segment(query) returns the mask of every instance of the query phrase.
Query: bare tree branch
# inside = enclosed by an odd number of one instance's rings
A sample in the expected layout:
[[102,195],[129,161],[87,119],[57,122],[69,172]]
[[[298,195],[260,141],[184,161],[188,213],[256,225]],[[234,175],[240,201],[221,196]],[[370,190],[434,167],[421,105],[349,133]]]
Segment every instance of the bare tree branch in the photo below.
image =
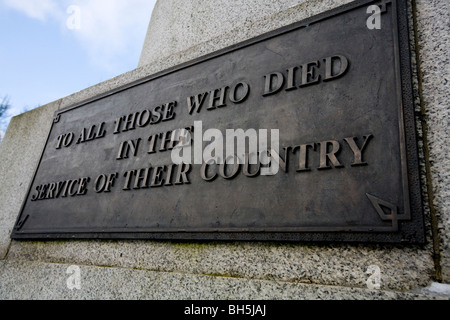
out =
[[0,103],[0,118],[1,118],[5,115],[7,111],[10,107],[9,97],[7,96],[5,96]]

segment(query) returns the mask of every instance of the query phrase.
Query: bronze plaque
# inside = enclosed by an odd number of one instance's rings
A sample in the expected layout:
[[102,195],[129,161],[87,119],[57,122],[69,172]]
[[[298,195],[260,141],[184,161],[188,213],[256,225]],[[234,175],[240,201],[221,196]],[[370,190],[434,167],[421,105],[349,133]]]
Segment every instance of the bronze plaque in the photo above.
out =
[[57,112],[35,174],[12,234],[13,239],[57,239],[61,238],[247,240],[390,242],[424,243],[424,235],[412,93],[406,6],[405,1],[356,1],[344,6],[159,73]]

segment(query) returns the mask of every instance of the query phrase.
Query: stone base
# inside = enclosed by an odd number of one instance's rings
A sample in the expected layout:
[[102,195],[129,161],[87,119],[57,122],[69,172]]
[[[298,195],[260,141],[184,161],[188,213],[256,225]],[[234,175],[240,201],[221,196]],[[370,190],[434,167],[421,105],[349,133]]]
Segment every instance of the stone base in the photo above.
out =
[[404,300],[445,299],[445,296],[432,294],[378,290],[372,290],[339,286],[314,285],[296,282],[252,279],[207,275],[197,275],[173,272],[162,272],[122,268],[110,268],[87,266],[80,266],[80,276],[79,289],[71,285],[73,274],[69,265],[48,263],[21,261],[1,261],[0,266],[0,272],[3,279],[0,283],[1,299],[26,299],[71,300],[85,299],[94,300],[240,300],[393,300]]

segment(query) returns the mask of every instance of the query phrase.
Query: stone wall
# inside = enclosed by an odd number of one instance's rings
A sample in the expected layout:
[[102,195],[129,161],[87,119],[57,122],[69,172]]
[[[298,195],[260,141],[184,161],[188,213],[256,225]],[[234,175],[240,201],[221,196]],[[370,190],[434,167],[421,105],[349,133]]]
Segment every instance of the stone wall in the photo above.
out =
[[[449,83],[450,75],[448,54],[450,47],[449,17],[450,3],[446,0],[409,0],[411,42],[415,100],[427,237],[426,245],[309,244],[295,243],[247,242],[109,241],[11,241],[9,237],[46,140],[55,111],[181,63],[350,2],[346,0],[233,1],[223,0],[159,0],[154,10],[138,68],[122,75],[13,118],[0,148],[0,299],[411,299],[446,298],[423,289],[433,282],[450,283],[449,224],[450,193],[449,128]],[[381,289],[367,290],[367,268],[372,265],[379,266],[381,274]],[[72,265],[80,266],[81,288],[71,290],[66,286],[67,268]]]

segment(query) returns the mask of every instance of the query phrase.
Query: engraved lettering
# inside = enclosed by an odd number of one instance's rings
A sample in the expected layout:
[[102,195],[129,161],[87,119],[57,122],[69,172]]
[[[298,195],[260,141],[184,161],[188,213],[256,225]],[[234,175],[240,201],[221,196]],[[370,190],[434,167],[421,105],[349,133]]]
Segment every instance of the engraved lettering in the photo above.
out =
[[61,197],[67,197],[67,195],[68,187],[72,180],[67,180],[66,182],[65,180],[63,191],[62,189],[62,193]]
[[130,154],[130,151],[132,156],[136,156],[141,139],[142,138],[139,138],[135,140],[125,141],[121,143],[119,148],[119,152],[116,159],[118,160],[125,159],[129,158]]
[[89,130],[88,135],[86,140],[89,141],[93,140],[94,138],[95,140],[95,134],[94,134],[96,127],[94,124],[93,126],[89,128]]
[[[162,111],[162,106],[159,106],[155,107],[152,113],[153,114],[152,118],[150,122],[151,125],[156,124],[160,122],[162,118]],[[161,111],[157,111],[160,110],[161,110]]]
[[239,82],[230,90],[229,99],[232,103],[238,104],[244,101],[248,97],[250,90],[250,88],[248,84],[244,82]]
[[[349,63],[347,58],[341,55],[337,55],[337,56],[328,57],[324,59],[325,63],[325,76],[323,80],[324,81],[329,81],[334,79],[340,77],[345,74],[348,68]],[[336,61],[339,61],[339,66],[337,66]]]
[[42,200],[45,199],[46,193],[49,185],[47,183],[46,185],[42,185],[39,189],[39,191],[38,200]]
[[135,112],[135,113],[130,114],[125,117],[124,120],[122,131],[123,132],[129,131],[130,130],[134,130],[136,126],[136,118],[138,114],[139,116],[139,112]]
[[273,72],[264,76],[264,89],[263,96],[268,96],[279,92],[283,87],[286,80],[286,86],[285,91],[289,91],[315,84],[319,83],[323,78],[323,81],[330,81],[342,76],[347,72],[349,65],[349,61],[344,55],[335,55],[321,59],[325,62],[322,65],[319,60],[318,60],[285,69],[287,72],[287,77],[285,77],[285,72]]
[[186,184],[190,184],[190,182],[187,175],[191,170],[191,164],[186,164],[182,163],[178,165],[178,167],[176,179],[174,183],[175,185]]
[[96,139],[104,137],[106,134],[106,130],[104,128],[105,122],[102,122],[99,126],[95,138]]
[[189,114],[193,114],[192,113],[195,109],[197,113],[199,113],[201,109],[202,105],[205,100],[206,96],[207,96],[208,92],[204,92],[206,93],[196,95],[196,96],[191,97],[193,96],[187,98],[187,102]]
[[151,182],[151,187],[159,187],[163,185],[164,181],[164,180],[162,177],[163,172],[166,170],[166,166],[158,166],[154,168],[152,177]]
[[[247,129],[244,133],[244,129],[226,129],[226,153],[225,157],[228,159],[236,155],[239,164],[244,164],[245,153],[247,152],[250,154],[256,154],[258,151],[258,135],[255,129]],[[248,150],[246,150],[246,141],[248,141]],[[235,154],[235,146],[237,150]],[[252,164],[256,164],[255,160]],[[235,140],[237,143],[235,145]]]
[[58,198],[60,196],[64,186],[66,185],[66,181],[61,181],[57,183],[56,190],[56,198]]
[[75,196],[81,196],[87,194],[87,186],[91,178],[88,177],[77,179],[62,181],[48,183],[40,185],[35,188],[36,193],[31,196],[31,201],[44,200],[60,198],[64,198],[68,196],[74,197]]
[[94,189],[96,193],[99,193],[103,191],[105,187],[106,183],[106,175],[102,174],[96,178],[96,179],[94,183]]
[[[339,161],[336,156],[336,155],[340,150],[340,145],[338,141],[333,140],[329,141],[319,142],[320,148],[320,164],[318,168],[319,170],[332,168],[332,167],[328,165],[328,161],[330,161],[332,165],[336,168],[344,167],[343,166]],[[329,151],[328,152],[328,148],[331,144],[333,150]]]
[[73,141],[74,135],[74,133],[70,132],[71,133],[64,134],[57,137],[57,144],[56,149],[60,149],[62,145],[64,147],[69,147]]
[[73,180],[70,182],[69,191],[68,193],[70,197],[71,195],[72,197],[76,195],[78,190],[79,189],[75,188],[79,181],[77,180]]
[[298,168],[296,171],[298,172],[309,171],[312,169],[308,168],[308,148],[311,148],[314,152],[315,150],[315,143],[310,143],[312,144],[304,144],[293,147],[292,151],[293,151],[294,154],[298,149],[299,151],[298,164]]
[[257,163],[255,172],[251,173],[250,170],[250,164],[249,157],[250,157],[248,153],[246,153],[245,156],[245,162],[243,166],[243,174],[248,177],[255,177],[259,174],[260,168],[261,166],[259,161],[258,160],[256,161]]
[[83,128],[79,137],[76,143],[78,144],[82,143],[86,141],[86,130],[87,129]]
[[[177,105],[177,101],[173,101],[162,105],[157,106],[151,110],[149,109],[145,109],[141,111],[132,113],[116,118],[114,122],[115,124],[113,133],[116,134],[136,129],[136,127],[144,127],[148,125],[153,125],[158,123],[161,121],[168,121],[174,119],[176,115],[174,109]],[[104,131],[99,131],[96,137],[97,138],[101,136]]]
[[105,123],[103,121],[102,123],[98,125],[94,125],[90,127],[87,134],[86,133],[86,128],[83,128],[81,133],[76,143],[77,144],[83,143],[89,141],[91,141],[95,139],[101,138],[105,136],[106,132],[104,128]]
[[38,200],[42,200],[45,199],[46,193],[49,186],[48,184],[41,186],[38,198]]
[[164,112],[163,114],[162,121],[166,121],[174,119],[176,114],[175,115],[174,109],[177,105],[177,103],[178,102],[174,101],[166,104],[165,107],[163,111]]
[[130,190],[131,177],[136,174],[136,170],[129,170],[124,173],[125,180],[124,187],[123,186],[122,190]]
[[[164,132],[159,135],[160,137],[161,142],[159,151],[161,152],[173,149],[172,135],[172,131],[168,131]],[[169,143],[169,146],[166,145]]]
[[300,85],[300,87],[302,87],[313,84],[318,83],[320,80],[320,75],[319,75],[317,70],[319,67],[319,61],[316,61],[305,64],[302,65],[302,81]]
[[149,146],[148,152],[146,153],[151,154],[156,152],[155,148],[156,142],[156,141],[158,138],[159,134],[155,135],[153,135],[148,138],[148,141],[150,141]]
[[[282,73],[278,72],[273,72],[275,73],[271,73],[264,76],[265,80],[265,86],[263,96],[266,96],[274,94],[280,91],[284,83],[284,77]],[[276,81],[274,84],[274,80]]]
[[217,108],[226,106],[225,99],[225,95],[228,88],[227,86],[219,89],[216,89],[210,92],[210,98],[209,105],[207,109],[208,110],[216,109]]
[[54,192],[56,187],[56,183],[50,183],[47,193],[47,194],[46,198],[49,199],[53,199],[54,197]]
[[107,178],[106,186],[105,187],[104,192],[110,192],[112,187],[114,186],[115,181],[118,177],[119,174],[117,173],[112,173],[114,174],[110,174]]
[[70,146],[71,142],[72,143],[74,136],[75,135],[71,132],[67,134],[64,138],[63,142],[63,146],[66,147]]
[[149,124],[152,117],[152,113],[150,110],[146,109],[142,111],[141,111],[137,118],[137,122],[136,122],[138,127],[144,127]]
[[115,128],[113,132],[113,134],[117,134],[120,133],[120,128],[124,117],[119,117],[114,121],[115,125]]
[[136,175],[135,181],[133,189],[149,188],[148,182],[149,174],[151,167],[147,167],[149,168],[145,168],[137,170]]
[[57,144],[56,149],[60,149],[61,148],[62,140],[64,137],[64,135],[61,135],[57,137]]
[[208,176],[208,167],[215,162],[212,159],[209,163],[205,162],[202,164],[201,171],[201,176],[203,180],[208,181],[212,181],[216,179],[217,177],[217,172],[213,172],[215,173],[211,176]]
[[172,175],[173,170],[176,165],[175,164],[171,164],[167,166],[167,170],[166,179],[165,178],[166,183],[163,185],[167,186],[171,186],[172,185],[171,181]]
[[110,175],[103,174],[99,175],[96,179],[94,185],[94,189],[96,193],[105,192],[111,192],[111,189],[114,185],[115,181],[118,177],[118,173],[108,174]]
[[[270,157],[268,162],[267,165],[271,164],[270,158],[272,158],[276,161],[277,161],[279,166],[284,172],[288,172],[288,163],[289,157],[288,155],[289,151],[293,148],[288,146],[283,148],[285,152],[284,153],[284,160],[275,150],[271,149],[270,151],[267,151],[267,155]],[[260,155],[260,159],[264,157],[261,156],[266,154],[265,153],[261,153]]]
[[85,195],[87,193],[88,189],[87,190],[87,185],[90,180],[90,178],[88,177],[84,178],[81,178],[79,183],[79,187],[77,191],[77,195]]
[[287,91],[297,89],[295,82],[295,71],[299,68],[295,66],[290,68],[286,71],[288,71],[287,82],[287,86],[285,90]]
[[354,155],[354,160],[351,166],[358,166],[367,165],[367,162],[366,162],[362,160],[363,156],[362,155],[363,151],[366,147],[369,141],[373,136],[374,135],[370,134],[364,137],[363,136],[364,140],[360,149],[354,139],[358,139],[356,137],[352,137],[346,138],[344,139],[350,147]]
[[41,187],[40,185],[35,188],[37,192],[38,193],[36,193],[31,196],[31,201],[37,201],[40,193],[40,189]]
[[228,164],[228,159],[231,157],[227,157],[226,161],[219,166],[219,174],[225,179],[232,179],[238,174],[240,167],[239,161],[237,156],[235,154],[233,157],[232,155],[233,161],[233,169],[230,174],[227,174],[226,172],[226,168]]

